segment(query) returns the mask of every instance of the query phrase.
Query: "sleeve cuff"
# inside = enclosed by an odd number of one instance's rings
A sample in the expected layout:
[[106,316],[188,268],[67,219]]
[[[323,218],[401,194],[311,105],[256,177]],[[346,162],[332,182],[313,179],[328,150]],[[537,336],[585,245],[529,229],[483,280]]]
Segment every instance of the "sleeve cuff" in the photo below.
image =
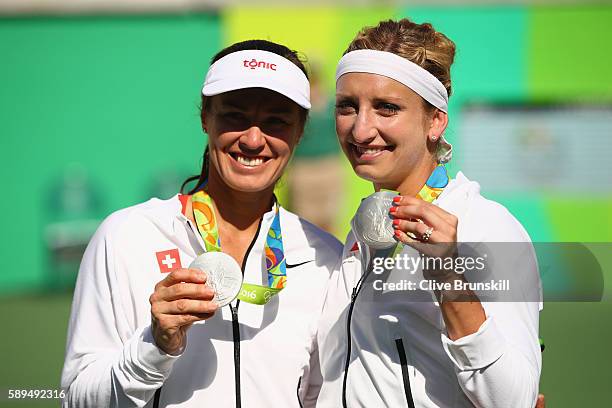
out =
[[138,337],[137,348],[137,357],[139,362],[150,371],[157,372],[165,376],[169,374],[175,361],[182,355],[184,348],[180,350],[179,355],[174,355],[168,354],[161,350],[155,343],[150,326],[146,326]]
[[488,317],[476,332],[454,341],[450,340],[443,332],[441,338],[443,346],[448,356],[457,368],[462,371],[481,369],[490,365],[496,361],[503,355],[505,348],[505,341],[501,333],[496,326],[492,317]]

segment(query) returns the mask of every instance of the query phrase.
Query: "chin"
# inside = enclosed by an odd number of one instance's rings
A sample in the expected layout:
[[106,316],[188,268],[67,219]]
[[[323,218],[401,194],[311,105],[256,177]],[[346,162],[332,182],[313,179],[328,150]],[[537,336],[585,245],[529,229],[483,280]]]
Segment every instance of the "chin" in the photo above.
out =
[[400,181],[396,181],[397,177],[393,178],[393,174],[385,174],[381,171],[377,171],[371,166],[357,166],[354,170],[359,177],[372,183],[379,186],[387,186],[383,188],[394,190],[397,189],[393,186],[398,186]]
[[233,190],[247,193],[253,193],[262,192],[268,189],[274,185],[274,183],[270,183],[268,179],[264,180],[260,180],[254,179],[250,177],[241,177],[238,179],[230,180],[226,180],[226,184]]
[[358,177],[372,182],[377,183],[380,178],[380,175],[373,166],[369,165],[357,165],[352,168]]

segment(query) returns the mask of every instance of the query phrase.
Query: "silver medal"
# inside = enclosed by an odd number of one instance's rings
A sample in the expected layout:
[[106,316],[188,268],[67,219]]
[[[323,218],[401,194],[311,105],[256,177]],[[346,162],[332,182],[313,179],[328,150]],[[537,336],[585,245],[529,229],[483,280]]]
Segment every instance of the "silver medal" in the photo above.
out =
[[363,200],[351,222],[353,230],[359,241],[364,243],[374,249],[386,249],[394,246],[397,242],[394,237],[393,220],[389,213],[393,200],[397,193],[390,191],[381,191],[372,194]]
[[240,291],[243,279],[241,268],[235,260],[230,256],[221,252],[207,252],[197,257],[188,268],[201,270],[207,274],[206,284],[215,290],[214,301],[221,307],[226,306],[237,297]]

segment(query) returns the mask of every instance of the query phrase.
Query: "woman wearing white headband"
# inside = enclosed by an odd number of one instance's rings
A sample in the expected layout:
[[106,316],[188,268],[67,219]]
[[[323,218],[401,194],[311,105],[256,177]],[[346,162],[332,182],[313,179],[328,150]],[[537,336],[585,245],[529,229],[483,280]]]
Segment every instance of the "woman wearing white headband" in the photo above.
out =
[[[381,276],[406,278],[411,273],[392,261],[383,272],[372,270],[377,253],[355,234],[355,219],[344,248],[341,270],[332,277],[318,336],[323,382],[317,407],[533,407],[537,399],[541,360],[538,332],[539,302],[480,302],[468,288],[457,292],[440,287],[414,290],[382,288]],[[336,128],[340,143],[356,174],[372,182],[375,190],[395,190],[399,193],[389,211],[397,241],[408,245],[396,245],[392,254],[422,254],[433,257],[441,247],[424,243],[446,243],[447,255],[454,255],[455,242],[523,242],[528,246],[527,256],[516,264],[525,274],[538,275],[528,235],[519,223],[504,207],[480,196],[478,184],[469,180],[460,172],[450,181],[443,164],[451,159],[451,147],[443,137],[447,124],[447,101],[451,91],[450,68],[454,58],[455,44],[428,24],[418,24],[404,20],[382,22],[377,26],[363,29],[351,43],[338,65],[336,79]],[[443,283],[450,275],[429,269],[422,274]],[[461,302],[457,295],[470,295],[470,301]]]
[[[167,407],[288,407],[311,406],[319,385],[308,382],[308,372],[316,369],[315,329],[322,308],[325,285],[340,255],[341,244],[334,238],[279,206],[272,192],[303,132],[309,106],[309,84],[304,67],[294,52],[281,45],[258,39],[235,44],[215,55],[202,90],[201,123],[209,138],[201,174],[191,179],[198,182],[188,194],[179,194],[166,201],[155,199],[114,213],[99,227],[84,256],[74,296],[62,382],[66,395],[64,407]],[[242,272],[244,280],[237,299],[220,308],[221,297],[205,284],[206,274],[189,267],[195,257],[203,253],[224,252],[235,260],[238,280]]]

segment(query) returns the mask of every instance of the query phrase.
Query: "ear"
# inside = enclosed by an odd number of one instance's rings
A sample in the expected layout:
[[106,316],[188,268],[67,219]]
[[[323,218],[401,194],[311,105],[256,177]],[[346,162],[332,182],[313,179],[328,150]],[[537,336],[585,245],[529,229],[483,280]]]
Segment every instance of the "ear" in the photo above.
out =
[[430,141],[435,142],[441,137],[447,127],[448,123],[448,115],[440,110],[436,108],[432,118],[430,128],[428,134]]

